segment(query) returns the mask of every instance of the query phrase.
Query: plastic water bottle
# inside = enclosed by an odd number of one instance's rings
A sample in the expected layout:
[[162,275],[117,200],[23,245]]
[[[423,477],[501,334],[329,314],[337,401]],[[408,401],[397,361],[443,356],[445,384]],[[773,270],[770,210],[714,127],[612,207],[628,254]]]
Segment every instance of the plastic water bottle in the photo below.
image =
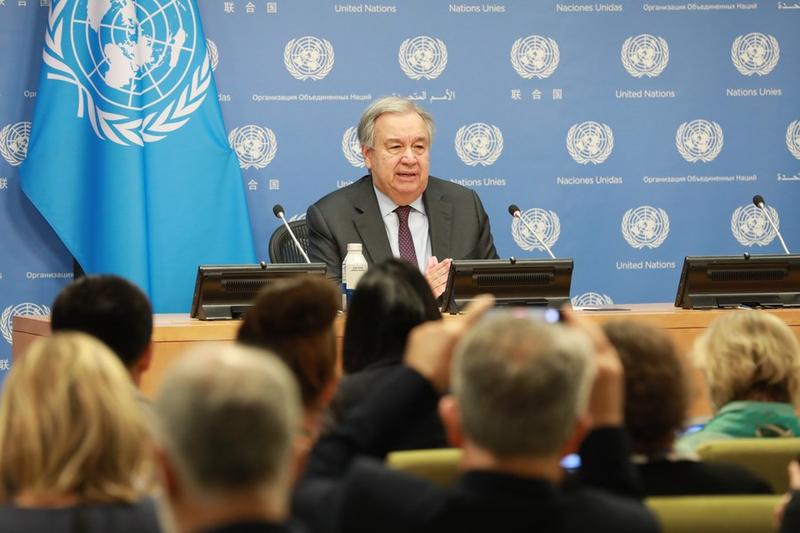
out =
[[354,291],[359,281],[368,268],[367,262],[362,252],[362,243],[348,243],[347,248],[347,254],[342,264],[342,304],[343,310],[347,310]]

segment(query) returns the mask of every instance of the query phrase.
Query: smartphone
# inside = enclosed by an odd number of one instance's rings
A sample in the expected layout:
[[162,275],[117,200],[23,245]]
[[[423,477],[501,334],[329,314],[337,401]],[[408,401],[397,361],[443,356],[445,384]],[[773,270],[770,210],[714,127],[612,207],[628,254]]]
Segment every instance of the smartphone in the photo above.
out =
[[517,318],[529,318],[535,320],[540,320],[549,323],[556,323],[561,322],[563,318],[560,310],[554,308],[531,306],[510,306],[508,307],[496,307],[487,313],[487,317],[497,313],[506,312]]

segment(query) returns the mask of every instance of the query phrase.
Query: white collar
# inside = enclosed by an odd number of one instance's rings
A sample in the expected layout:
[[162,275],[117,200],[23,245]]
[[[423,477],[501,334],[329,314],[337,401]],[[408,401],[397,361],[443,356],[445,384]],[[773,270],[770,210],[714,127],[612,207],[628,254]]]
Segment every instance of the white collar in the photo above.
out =
[[[394,212],[399,205],[397,204],[385,194],[378,189],[373,182],[373,188],[375,192],[382,218]],[[424,203],[422,199],[422,195],[421,195],[408,205],[417,211],[426,214]]]

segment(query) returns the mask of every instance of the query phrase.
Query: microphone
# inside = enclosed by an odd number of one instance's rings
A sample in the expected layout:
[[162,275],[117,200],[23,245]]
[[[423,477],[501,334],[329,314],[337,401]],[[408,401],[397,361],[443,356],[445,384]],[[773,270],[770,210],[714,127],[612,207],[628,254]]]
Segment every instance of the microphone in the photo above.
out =
[[284,213],[284,208],[279,204],[273,205],[273,213],[277,218],[281,219],[283,223],[288,231],[296,247],[300,252],[305,260],[305,262],[310,264],[311,262],[308,256],[295,235],[285,218]]
[[518,219],[523,223],[530,233],[532,233],[538,242],[542,245],[549,255],[551,259],[555,259],[555,256],[549,247],[530,224],[521,216],[521,212],[519,208],[516,204],[512,204],[508,206],[508,211],[511,216]]
[[785,254],[790,255],[790,253],[785,243],[780,231],[778,227],[773,220],[765,204],[764,198],[760,195],[756,194],[752,200],[754,205],[758,207],[763,213],[771,226],[776,232]]

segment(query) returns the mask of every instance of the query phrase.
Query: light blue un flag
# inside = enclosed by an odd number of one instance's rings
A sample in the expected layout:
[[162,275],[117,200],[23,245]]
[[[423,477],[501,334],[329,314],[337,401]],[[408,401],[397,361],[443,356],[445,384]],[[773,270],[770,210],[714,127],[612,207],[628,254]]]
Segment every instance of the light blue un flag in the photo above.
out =
[[227,142],[200,17],[194,0],[52,0],[45,37],[44,58],[27,159],[21,169],[23,190],[55,230],[71,253],[88,273],[108,272],[126,276],[147,291],[157,312],[185,312],[189,309],[197,264],[254,262],[255,256],[238,160]]

